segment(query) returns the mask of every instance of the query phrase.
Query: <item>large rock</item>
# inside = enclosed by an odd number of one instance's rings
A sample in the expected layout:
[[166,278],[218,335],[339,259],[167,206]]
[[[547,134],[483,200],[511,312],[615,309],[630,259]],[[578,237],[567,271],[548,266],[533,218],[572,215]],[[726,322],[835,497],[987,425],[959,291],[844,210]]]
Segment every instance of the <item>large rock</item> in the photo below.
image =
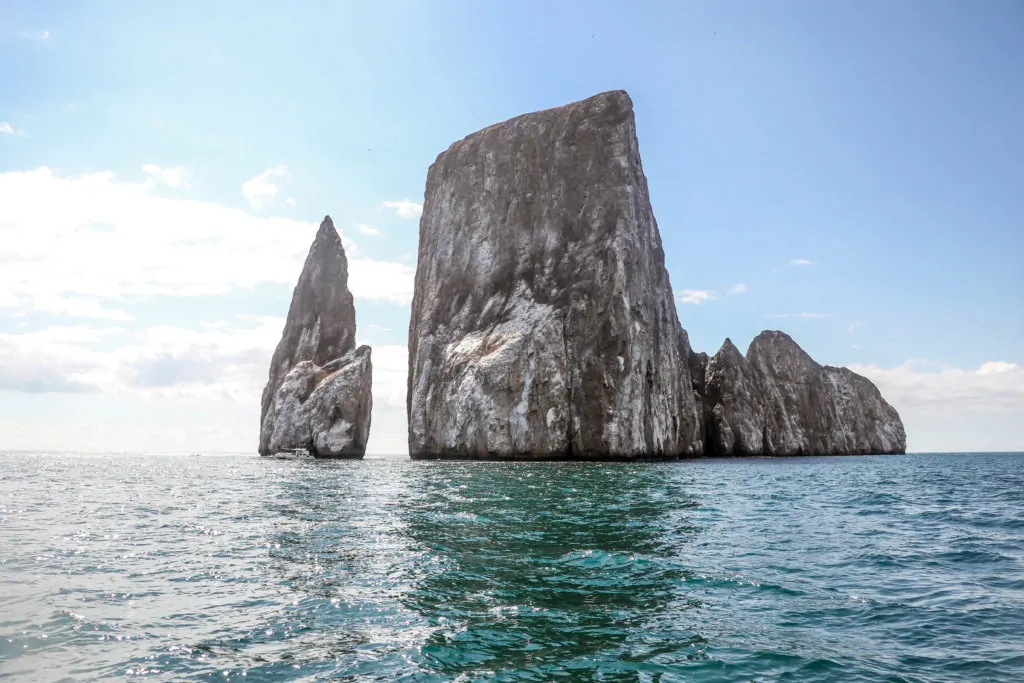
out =
[[353,298],[348,288],[348,263],[341,241],[329,216],[322,222],[308,254],[293,295],[281,340],[274,353],[262,399],[259,453],[264,455],[304,447],[319,457],[360,457],[364,455],[370,425],[372,368],[370,346],[355,347],[356,324]]
[[540,458],[671,457],[702,452],[700,418],[688,368],[689,343],[683,344],[661,243],[641,164],[631,100],[625,92],[615,90],[563,107],[521,116],[483,130],[452,145],[429,169],[420,228],[418,260],[409,336],[408,418],[411,457]]
[[744,359],[729,339],[707,364],[704,393],[708,452],[714,455],[793,455],[812,454],[831,455],[903,453],[906,448],[906,435],[899,415],[869,380],[847,369],[819,365],[786,334],[776,331],[764,331],[753,340]]

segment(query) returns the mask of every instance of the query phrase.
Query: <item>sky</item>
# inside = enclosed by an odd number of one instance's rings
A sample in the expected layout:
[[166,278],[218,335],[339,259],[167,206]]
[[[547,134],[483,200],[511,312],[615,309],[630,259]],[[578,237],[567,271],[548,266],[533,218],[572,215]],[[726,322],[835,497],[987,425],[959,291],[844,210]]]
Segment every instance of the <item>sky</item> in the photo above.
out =
[[696,349],[714,353],[727,336],[743,350],[763,328],[787,331],[820,363],[847,366],[871,378],[901,414],[912,451],[1024,450],[1024,5],[1014,0],[868,2],[471,2],[153,2],[6,1],[0,5],[0,448],[116,452],[256,452],[260,394],[303,259],[322,216],[331,214],[348,251],[360,342],[373,345],[374,404],[369,454],[405,454],[406,344],[426,168],[451,142],[514,115],[576,101],[605,90],[626,89],[634,101],[641,152],[682,323]]

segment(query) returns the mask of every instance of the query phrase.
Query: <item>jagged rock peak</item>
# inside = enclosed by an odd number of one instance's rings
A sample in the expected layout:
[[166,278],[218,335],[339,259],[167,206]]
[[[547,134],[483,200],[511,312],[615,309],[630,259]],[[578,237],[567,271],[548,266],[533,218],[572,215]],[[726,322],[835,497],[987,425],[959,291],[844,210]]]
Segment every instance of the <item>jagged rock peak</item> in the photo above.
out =
[[767,362],[777,362],[782,359],[788,358],[803,365],[811,364],[818,365],[787,333],[776,330],[764,330],[753,339],[748,347],[747,354],[748,359],[754,362],[763,358]]
[[726,337],[722,345],[716,355],[716,357],[723,355],[742,355],[738,349],[734,344],[729,337]]
[[902,422],[896,410],[884,400],[874,383],[848,369],[819,365],[788,335],[779,331],[763,331],[752,341],[744,359],[729,339],[708,363],[705,380],[704,408],[709,453],[718,455],[753,454],[769,455],[899,453],[905,452],[906,436]]
[[[365,447],[365,436],[369,428],[369,412],[371,369],[369,347],[355,351],[356,322],[353,298],[348,288],[348,263],[342,242],[330,217],[326,216],[317,230],[294,290],[281,339],[273,355],[261,403],[260,454],[288,448],[307,448],[322,455],[350,455]],[[318,443],[316,428],[303,443],[293,443],[294,439],[283,435],[305,434],[304,430],[281,427],[297,420],[320,425],[320,429],[335,429],[334,436]],[[337,431],[341,422],[351,426],[354,443],[341,447]],[[312,397],[334,417],[330,420],[312,413],[314,407],[301,405]],[[365,414],[352,414],[353,406],[366,406]],[[305,364],[297,377],[288,378],[301,364]],[[300,386],[304,389],[296,393],[295,386]],[[350,366],[356,370],[342,371]],[[316,382],[309,386],[310,377]],[[318,448],[317,443],[329,445]]]
[[409,336],[409,446],[412,457],[546,458],[671,456],[702,451],[700,419],[689,376],[689,347],[680,331],[662,247],[641,164],[631,100],[624,91],[611,91],[565,106],[520,116],[470,135],[440,154],[428,171]]
[[707,432],[706,449],[709,455],[748,455],[761,454],[763,450],[764,413],[763,394],[758,378],[752,371],[747,361],[730,339],[726,338],[721,348],[706,363],[704,405]]

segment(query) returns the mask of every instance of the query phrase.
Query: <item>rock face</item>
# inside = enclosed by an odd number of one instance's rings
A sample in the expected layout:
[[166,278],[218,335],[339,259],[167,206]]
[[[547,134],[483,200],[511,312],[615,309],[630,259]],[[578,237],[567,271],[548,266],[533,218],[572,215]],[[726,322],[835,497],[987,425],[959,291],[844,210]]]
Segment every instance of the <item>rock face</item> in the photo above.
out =
[[747,361],[728,337],[719,351],[706,362],[704,398],[706,403],[707,452],[712,455],[745,455],[762,454],[765,417],[764,398],[761,381],[754,373]]
[[810,454],[831,455],[904,453],[906,448],[906,435],[899,415],[869,380],[847,369],[819,365],[785,333],[765,330],[752,341],[745,359],[729,339],[707,364],[704,394],[708,452],[713,455],[795,455]]
[[348,262],[340,239],[329,216],[322,222],[311,247],[293,294],[282,337],[274,353],[262,399],[259,453],[265,455],[288,449],[305,448],[318,457],[360,457],[364,455],[370,425],[372,368],[370,346],[355,347],[355,313],[352,296],[348,288]]
[[660,238],[640,160],[632,104],[626,92],[614,91],[563,107],[521,116],[483,130],[452,145],[429,169],[420,228],[418,260],[409,336],[408,418],[411,457],[534,458],[672,457],[703,452],[701,418],[689,372],[689,342],[681,335]]

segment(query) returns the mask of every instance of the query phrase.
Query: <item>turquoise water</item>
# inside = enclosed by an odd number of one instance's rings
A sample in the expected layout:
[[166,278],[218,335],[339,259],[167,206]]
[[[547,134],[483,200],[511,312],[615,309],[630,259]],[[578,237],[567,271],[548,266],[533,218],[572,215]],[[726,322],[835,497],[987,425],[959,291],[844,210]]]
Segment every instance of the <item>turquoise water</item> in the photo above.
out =
[[848,458],[753,459],[646,464],[414,462],[399,458],[346,462],[288,462],[254,458],[0,455],[0,678],[14,682],[138,678],[157,680],[642,681],[1024,681],[1024,455],[968,454]]

